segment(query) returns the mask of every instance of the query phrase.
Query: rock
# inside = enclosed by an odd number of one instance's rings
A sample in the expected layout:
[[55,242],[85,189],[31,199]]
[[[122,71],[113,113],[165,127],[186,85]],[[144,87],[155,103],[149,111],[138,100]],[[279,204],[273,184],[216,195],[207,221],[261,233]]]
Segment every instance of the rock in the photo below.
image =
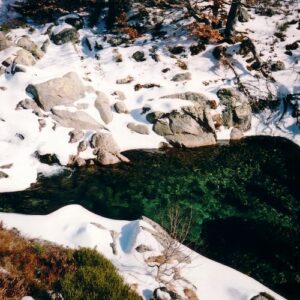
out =
[[136,251],[140,253],[144,253],[147,252],[152,251],[154,250],[150,247],[143,244],[141,244],[135,248]]
[[223,46],[218,46],[214,48],[212,52],[213,55],[215,59],[220,60],[222,60],[220,59],[226,56],[226,53],[227,47]]
[[189,80],[193,79],[192,78],[192,74],[189,72],[185,72],[187,73],[180,73],[175,75],[171,80],[171,81],[178,82]]
[[0,180],[6,178],[10,177],[7,175],[9,174],[4,173],[6,172],[0,171]]
[[41,50],[45,53],[46,53],[48,48],[50,44],[50,40],[48,38],[42,45]]
[[173,133],[170,128],[169,120],[168,118],[164,118],[162,119],[158,119],[160,120],[156,121],[153,127],[154,132],[158,134],[158,135],[165,136],[172,135]]
[[111,46],[115,47],[119,46],[127,41],[123,38],[119,37],[113,37],[109,39],[108,42]]
[[232,128],[230,135],[230,140],[239,140],[243,138],[244,136],[243,132],[240,129],[236,128]]
[[85,159],[81,158],[82,157],[77,157],[74,162],[74,165],[78,167],[81,167],[86,166],[86,162]]
[[277,300],[274,297],[269,294],[265,292],[263,292],[258,295],[251,298],[250,300]]
[[290,51],[291,50],[295,50],[299,48],[299,44],[298,43],[300,42],[296,41],[294,43],[288,44],[285,46],[286,50]]
[[108,152],[115,154],[119,153],[121,151],[120,150],[117,144],[113,138],[111,134],[100,132],[98,132],[93,135],[90,141],[90,143],[91,147],[97,149],[101,149]]
[[1,164],[0,169],[11,169],[9,168],[13,167],[13,163],[9,163],[9,164],[2,165]]
[[210,99],[203,94],[194,92],[185,92],[183,93],[179,93],[163,96],[162,95],[161,99],[178,99],[190,101],[197,102],[198,104],[202,104],[204,105],[210,102]]
[[118,49],[114,49],[113,51],[114,57],[114,61],[117,63],[119,63],[123,61],[123,59],[122,55],[119,51]]
[[45,120],[43,119],[38,119],[39,126],[39,130],[40,132],[43,128],[47,127],[45,126],[47,125]]
[[186,114],[182,114],[178,112],[172,112],[170,116],[169,115],[170,124],[170,128],[173,134],[187,134],[198,135],[202,133],[203,131],[202,129],[196,120],[190,116]]
[[111,94],[117,98],[115,99],[122,101],[126,99],[126,97],[124,93],[125,92],[120,91],[116,91]]
[[187,62],[186,64],[185,62],[181,60],[177,60],[176,65],[183,70],[187,70],[188,68]]
[[115,103],[114,106],[115,109],[117,113],[121,113],[128,114],[128,110],[125,103],[123,102],[119,101]]
[[109,152],[105,151],[101,149],[100,148],[97,152],[97,161],[102,165],[110,165],[119,163],[122,161],[116,155]]
[[239,9],[238,16],[238,21],[241,22],[248,22],[250,20],[250,16],[248,10],[242,7]]
[[182,134],[177,134],[165,136],[165,137],[171,145],[181,148],[195,148],[199,147],[212,145],[216,144],[216,140],[214,134],[210,133],[203,133],[202,135]]
[[162,73],[166,73],[170,71],[172,69],[168,68],[164,68],[163,70],[162,68]]
[[145,125],[140,124],[136,124],[131,122],[127,124],[127,128],[137,133],[145,135],[149,135],[150,133],[148,127]]
[[22,48],[30,52],[35,58],[40,59],[44,56],[44,52],[27,36],[24,36],[17,41],[17,45]]
[[87,150],[88,145],[86,141],[81,141],[78,145],[78,149],[77,147],[78,152],[85,152],[83,151]]
[[247,98],[243,94],[232,88],[226,88],[218,90],[217,94],[220,100],[220,103],[225,106],[222,116],[224,125],[228,127],[236,127],[243,131],[249,130],[251,126],[252,110],[249,102]]
[[76,73],[70,72],[62,77],[53,79],[42,83],[31,85],[33,84],[28,85],[25,92],[32,94],[34,98],[37,102],[40,107],[46,111],[50,111],[54,107],[58,105],[63,105],[67,106],[73,103],[83,97],[85,93],[85,89],[80,79]]
[[138,62],[142,62],[146,60],[145,55],[146,54],[142,51],[136,51],[132,56],[133,59]]
[[83,139],[84,135],[84,132],[80,130],[73,130],[69,132],[69,134],[70,138],[69,143],[76,143]]
[[66,28],[59,32],[60,33],[54,34],[52,33],[50,37],[53,42],[57,45],[61,45],[66,43],[69,42],[75,43],[79,41],[79,35],[76,29],[74,28]]
[[275,61],[277,62],[272,62],[271,65],[271,71],[274,72],[285,70],[285,66],[284,62],[280,61]]
[[122,79],[120,79],[116,80],[116,84],[128,84],[132,82],[133,80],[134,82],[134,78],[132,76],[128,75],[128,76]]
[[151,298],[149,299],[152,300],[182,300],[182,297],[180,296],[176,293],[167,289],[166,287],[160,287],[155,289]]
[[13,45],[13,43],[7,39],[4,33],[0,31],[0,51],[4,50],[8,48]]
[[83,28],[84,24],[84,22],[83,17],[80,16],[76,14],[70,14],[65,16],[59,19],[63,20],[66,23],[72,26],[76,29],[78,30]]
[[63,127],[72,128],[79,130],[96,130],[103,129],[103,126],[100,124],[88,114],[86,112],[82,111],[78,111],[72,112],[64,110],[62,110],[52,109],[52,114],[53,112],[52,118]]
[[99,113],[104,123],[106,124],[110,123],[113,119],[113,116],[109,101],[108,97],[102,92],[98,91],[96,91],[97,98],[96,98],[95,102],[95,106]]
[[31,66],[35,64],[36,62],[36,61],[33,55],[28,51],[24,49],[22,49],[18,51],[14,60],[14,63],[17,64],[28,66]]
[[197,55],[201,52],[206,50],[206,48],[205,44],[199,43],[197,44],[191,45],[190,48],[189,47],[192,56]]
[[146,119],[149,123],[153,124],[159,119],[163,118],[165,114],[165,113],[157,111],[153,112],[152,112],[146,115]]
[[26,109],[30,109],[33,110],[33,113],[40,117],[43,117],[44,115],[42,111],[35,101],[34,101],[31,99],[26,99],[19,102],[16,107],[16,110]]
[[10,67],[8,66],[12,65],[13,61],[11,57],[8,57],[8,58],[3,61],[2,60],[2,65],[5,67]]
[[183,53],[185,52],[185,48],[182,46],[176,46],[172,47],[169,47],[168,49],[170,53],[174,55],[178,55]]

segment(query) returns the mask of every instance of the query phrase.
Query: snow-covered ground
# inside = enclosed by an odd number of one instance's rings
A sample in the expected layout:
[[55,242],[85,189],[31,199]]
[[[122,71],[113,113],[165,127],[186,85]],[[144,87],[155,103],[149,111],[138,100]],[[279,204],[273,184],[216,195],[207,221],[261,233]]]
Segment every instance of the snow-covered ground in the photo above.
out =
[[[161,286],[162,282],[156,282],[156,268],[150,267],[151,263],[146,263],[147,258],[162,255],[164,247],[154,233],[160,232],[146,220],[124,221],[111,220],[94,214],[78,205],[71,205],[62,208],[48,215],[38,216],[0,213],[0,220],[9,228],[16,228],[26,237],[42,239],[73,248],[80,247],[95,247],[114,263],[124,277],[127,283],[137,285],[137,290],[145,299],[149,299],[154,289]],[[200,300],[248,300],[262,292],[266,292],[277,300],[284,299],[253,279],[237,271],[204,257],[188,248],[182,245],[176,249],[184,254],[191,262],[174,261],[168,265],[166,273],[171,273],[170,277],[166,276],[162,278],[168,282],[167,287],[172,287],[183,296],[186,288],[195,292]],[[179,269],[180,279],[172,280],[173,273],[172,267]],[[152,250],[142,253],[137,251],[136,248],[142,245]],[[112,249],[111,243],[115,243],[115,255]]]
[[[103,92],[109,96],[111,107],[118,100],[112,94],[116,91],[122,91],[126,97],[125,102],[130,114],[119,114],[113,111],[113,121],[105,126],[111,133],[122,151],[141,148],[158,148],[164,138],[156,134],[142,112],[144,108],[154,111],[169,112],[182,106],[187,105],[187,101],[176,99],[161,99],[162,96],[189,91],[202,93],[218,103],[216,93],[221,87],[234,85],[235,80],[233,72],[219,63],[212,55],[211,51],[214,45],[207,46],[206,51],[192,57],[189,53],[179,58],[188,65],[188,70],[192,75],[191,80],[179,82],[170,81],[172,77],[179,73],[184,73],[177,64],[177,58],[172,57],[166,49],[171,45],[182,45],[187,47],[192,43],[192,39],[175,31],[167,40],[151,41],[151,37],[146,34],[128,47],[121,46],[114,48],[101,36],[90,29],[81,29],[80,33],[81,39],[87,37],[92,45],[97,41],[104,49],[98,52],[96,60],[95,50],[89,51],[85,44],[73,45],[69,43],[59,46],[51,43],[45,55],[34,66],[26,67],[26,72],[19,72],[13,75],[6,73],[0,76],[0,160],[0,166],[13,165],[8,169],[3,170],[9,177],[0,179],[0,192],[23,190],[37,180],[38,173],[52,174],[60,169],[57,165],[51,167],[40,163],[35,154],[56,154],[62,165],[66,165],[71,155],[77,155],[77,144],[69,143],[69,133],[71,129],[57,126],[53,131],[54,121],[50,118],[45,118],[46,126],[40,130],[37,116],[29,110],[14,110],[20,101],[30,97],[25,90],[28,84],[39,83],[62,76],[71,71],[78,73],[85,85]],[[271,86],[277,94],[282,97],[289,93],[300,92],[299,65],[300,46],[290,57],[284,54],[286,44],[294,42],[299,34],[296,24],[289,26],[286,33],[287,37],[286,41],[277,43],[274,47],[274,51],[270,53],[269,46],[274,38],[274,32],[280,23],[286,20],[280,15],[266,17],[252,14],[252,19],[246,23],[240,23],[238,30],[247,32],[253,40],[262,59],[266,61],[270,58],[283,61],[286,69],[272,74],[277,82]],[[244,135],[266,135],[286,137],[300,145],[299,128],[289,109],[282,119],[283,105],[275,111],[266,110],[257,115],[253,115],[251,129]],[[261,80],[255,79],[252,72],[247,70],[245,60],[238,55],[233,55],[238,71],[242,80],[251,84],[257,88],[257,93],[265,93],[265,87]],[[7,35],[15,43],[22,35],[27,35],[40,47],[49,36],[45,34],[47,25],[36,28],[33,33],[26,29],[14,29]],[[103,122],[94,106],[95,94],[87,93],[84,97],[67,110],[72,110],[77,105],[85,104],[88,108],[84,110],[102,125]],[[126,126],[130,122],[146,125],[150,132],[149,136],[133,132]],[[13,57],[20,48],[14,46],[0,52],[0,61]],[[221,126],[216,132],[218,140],[229,139],[231,129]],[[136,62],[131,55],[138,50],[143,50],[146,55],[146,62]],[[160,88],[134,90],[135,84],[160,84]],[[126,84],[116,84],[116,80],[124,78],[129,75],[134,78],[133,82]],[[156,63],[150,56],[153,46],[158,48],[156,52],[161,59]],[[2,1],[1,19],[7,16],[6,5],[8,1]],[[80,155],[85,159],[95,157],[89,149]],[[116,48],[124,61],[117,63],[114,59]],[[85,131],[85,140],[89,139],[93,132]],[[296,18],[296,12],[286,18]],[[220,113],[220,106],[212,114]],[[161,71],[166,68],[170,69],[166,74]],[[233,52],[235,46],[230,46]],[[60,25],[54,31],[59,29]]]

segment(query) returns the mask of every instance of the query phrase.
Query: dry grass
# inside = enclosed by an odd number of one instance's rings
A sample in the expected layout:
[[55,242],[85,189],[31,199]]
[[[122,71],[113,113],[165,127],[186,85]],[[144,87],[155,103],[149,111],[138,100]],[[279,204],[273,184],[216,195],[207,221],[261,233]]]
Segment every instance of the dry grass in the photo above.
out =
[[19,299],[23,296],[37,294],[45,294],[65,273],[75,271],[75,265],[72,251],[52,244],[35,240],[29,240],[24,238],[15,230],[7,230],[0,223],[0,268],[3,268],[0,272],[0,299]]

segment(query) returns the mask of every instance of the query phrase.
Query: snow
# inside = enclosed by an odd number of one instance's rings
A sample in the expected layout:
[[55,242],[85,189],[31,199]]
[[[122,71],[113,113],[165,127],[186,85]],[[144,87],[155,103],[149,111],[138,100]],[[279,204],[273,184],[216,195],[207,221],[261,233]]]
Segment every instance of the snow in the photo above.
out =
[[[5,213],[0,213],[0,219],[7,228],[17,228],[25,237],[42,239],[72,248],[85,247],[95,248],[113,262],[129,284],[137,284],[137,290],[145,299],[149,299],[153,290],[160,286],[155,277],[155,270],[145,263],[145,258],[154,255],[159,255],[162,251],[163,247],[147,229],[155,230],[150,223],[143,220],[130,221],[121,221],[104,218],[88,211],[79,205],[71,205],[62,208],[48,215],[25,215]],[[182,294],[183,288],[195,286],[195,291],[200,300],[239,300],[250,299],[261,292],[267,292],[278,300],[284,299],[253,279],[237,271],[209,259],[197,253],[182,245],[179,249],[191,258],[191,264],[180,262],[181,274],[187,281],[183,280],[172,281],[176,286],[176,291]],[[118,253],[114,255],[110,245],[113,241],[111,231],[117,232],[116,247]],[[151,247],[152,251],[144,253],[137,252],[135,248],[142,244]],[[178,261],[173,264],[178,267]]]
[[[152,111],[169,112],[191,103],[178,99],[161,99],[162,96],[188,91],[203,93],[211,99],[217,100],[216,93],[219,88],[234,85],[234,74],[213,58],[211,51],[214,45],[209,45],[202,54],[194,56],[188,54],[180,59],[188,64],[188,70],[192,75],[192,80],[183,82],[172,82],[171,78],[176,74],[185,72],[176,65],[176,60],[168,54],[167,46],[181,44],[187,47],[192,43],[192,39],[183,35],[172,27],[171,22],[166,22],[166,29],[174,34],[169,39],[152,42],[149,35],[145,35],[128,47],[121,46],[117,48],[123,59],[119,64],[114,61],[115,49],[99,35],[89,29],[83,29],[79,31],[81,39],[87,37],[92,45],[97,41],[105,48],[99,52],[99,59],[95,58],[96,52],[82,45],[65,44],[58,46],[51,43],[44,57],[31,67],[26,67],[26,73],[6,74],[0,76],[0,86],[6,89],[0,91],[1,104],[0,115],[0,130],[0,166],[13,163],[13,167],[4,171],[10,176],[0,180],[0,193],[26,189],[37,180],[39,172],[47,171],[47,175],[60,170],[57,166],[45,167],[35,157],[35,153],[46,154],[56,154],[62,165],[67,165],[70,155],[77,154],[77,145],[68,143],[69,139],[68,133],[72,129],[59,127],[53,130],[54,123],[51,118],[45,118],[46,127],[39,131],[38,117],[28,111],[16,111],[15,107],[21,100],[31,97],[24,91],[28,84],[37,83],[62,76],[71,71],[77,72],[81,77],[85,85],[101,91],[108,95],[112,106],[117,100],[112,94],[116,91],[122,91],[126,96],[125,104],[130,112],[129,114],[118,114],[113,111],[113,121],[106,126],[122,150],[149,148],[157,148],[165,139],[152,131],[152,125],[148,123],[141,109],[145,107]],[[253,116],[252,127],[245,135],[266,135],[286,137],[300,145],[299,128],[289,109],[281,120],[282,107],[275,112],[266,110],[260,114]],[[282,98],[288,93],[300,92],[299,76],[299,66],[296,62],[300,49],[296,50],[291,58],[283,53],[285,44],[294,41],[299,32],[293,24],[287,31],[288,40],[277,45],[272,55],[286,64],[286,70],[272,74],[278,82],[272,87]],[[248,32],[251,38],[256,42],[257,50],[263,54],[263,59],[267,59],[269,44],[274,37],[274,30],[282,20],[276,15],[271,18],[256,15],[249,23],[239,24],[239,30]],[[245,81],[260,89],[256,92],[265,93],[266,89],[261,80],[256,80],[246,68],[245,60],[235,54],[236,46],[229,46],[241,77]],[[16,42],[22,35],[27,35],[40,46],[48,38],[45,34],[47,25],[39,27],[31,33],[26,29],[19,28],[11,31],[8,36]],[[84,97],[67,110],[76,110],[76,105],[84,103],[89,106],[85,111],[100,123],[104,124],[94,106],[95,94],[87,93]],[[126,127],[129,122],[144,124],[149,128],[150,135],[142,135],[131,131]],[[12,47],[0,52],[0,61],[15,55],[20,48]],[[230,129],[222,127],[216,132],[218,140],[228,140],[230,136]],[[136,92],[133,86],[137,84],[153,83],[160,84],[161,88],[142,89]],[[138,50],[144,51],[147,58],[145,62],[136,62],[131,55]],[[135,80],[129,84],[116,84],[116,80],[124,78],[130,74]],[[69,26],[61,18],[58,25],[51,29],[56,33]],[[156,52],[160,58],[160,62],[155,62],[149,55],[153,46],[157,48]],[[81,154],[82,159],[94,158],[91,148]],[[2,11],[7,11],[7,4],[12,1],[2,1]],[[87,141],[93,132],[88,131],[84,134]],[[26,138],[20,141],[15,134],[21,134]],[[170,72],[162,73],[163,68],[170,68]],[[221,113],[219,106],[212,114]],[[6,13],[2,13],[0,20],[5,17]],[[267,46],[263,41],[268,41]],[[257,32],[256,28],[262,28]]]

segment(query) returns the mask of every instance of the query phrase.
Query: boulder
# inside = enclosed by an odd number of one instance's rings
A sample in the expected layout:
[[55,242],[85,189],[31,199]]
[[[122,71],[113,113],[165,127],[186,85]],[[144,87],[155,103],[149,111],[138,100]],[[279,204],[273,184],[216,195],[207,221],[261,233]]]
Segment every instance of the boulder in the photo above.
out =
[[201,135],[183,134],[177,134],[169,135],[165,136],[165,137],[170,144],[176,147],[183,148],[195,148],[199,147],[212,145],[216,144],[216,139],[213,133],[202,133]]
[[0,31],[0,51],[4,50],[8,48],[13,45],[13,43],[7,39],[4,33]]
[[53,32],[50,38],[56,45],[61,45],[66,43],[69,42],[75,43],[79,41],[79,34],[76,29],[77,28],[71,27],[73,28],[66,28],[56,34],[53,34]]
[[108,97],[102,92],[98,91],[96,93],[97,97],[95,101],[95,106],[99,113],[104,123],[106,124],[110,123],[113,119],[113,116],[109,101]]
[[190,80],[192,79],[192,74],[189,72],[185,72],[187,73],[180,73],[175,75],[171,80],[171,81],[178,82]]
[[138,62],[142,62],[146,60],[145,55],[146,54],[142,51],[136,51],[132,56],[133,59]]
[[69,143],[76,143],[83,139],[84,135],[84,132],[80,130],[75,130],[77,129],[70,131],[69,134],[70,138]]
[[26,99],[19,102],[16,107],[16,110],[27,109],[31,109],[37,116],[41,117],[45,116],[44,115],[42,111],[35,101],[34,101],[31,99]]
[[179,46],[169,47],[168,49],[171,54],[176,55],[177,55],[185,53],[185,47],[178,45]]
[[250,20],[250,16],[248,10],[245,8],[241,7],[239,10],[238,15],[238,21],[244,23],[244,22],[248,22]]
[[243,132],[240,129],[236,128],[232,128],[231,132],[230,133],[230,140],[239,140],[243,138],[244,136]]
[[137,133],[145,135],[149,135],[150,133],[148,127],[145,125],[140,124],[136,124],[131,122],[127,124],[127,128]]
[[164,119],[160,119],[155,122],[153,127],[153,131],[159,135],[164,136],[172,135],[173,133],[170,128],[170,123],[168,118],[162,118]]
[[87,150],[88,145],[86,141],[81,141],[78,145],[78,149],[77,147],[78,152],[82,152],[86,150]]
[[111,134],[100,132],[96,133],[91,137],[90,143],[91,147],[97,149],[101,149],[107,152],[109,152],[115,154],[119,153],[120,151],[120,149],[117,144],[113,138]]
[[121,113],[128,114],[128,110],[126,104],[123,102],[119,101],[115,103],[114,106],[115,109],[117,113]]
[[97,154],[96,152],[97,160],[101,165],[110,165],[120,163],[121,161],[118,156],[112,153],[105,151],[101,149],[98,149]]
[[85,93],[85,89],[80,79],[76,73],[70,72],[62,77],[53,79],[42,83],[31,85],[33,84],[28,85],[26,89],[27,92],[33,95],[33,97],[37,102],[40,107],[46,111],[50,111],[54,107],[58,105],[63,105],[67,106],[73,103],[83,97]]
[[154,250],[150,247],[143,244],[141,244],[135,248],[136,251],[140,253],[144,253],[147,252],[152,251]]
[[216,93],[220,100],[220,103],[225,106],[222,116],[223,120],[223,124],[228,127],[236,127],[243,131],[246,131],[250,129],[251,125],[252,112],[250,104],[247,98],[240,92],[233,88],[223,88]]
[[52,114],[53,112],[52,118],[59,124],[64,127],[71,128],[73,128],[77,130],[96,130],[103,129],[103,126],[90,116],[90,115],[83,111],[78,111],[72,112],[64,110],[52,109]]
[[173,134],[187,134],[198,135],[202,133],[203,131],[202,129],[196,120],[190,116],[186,114],[182,114],[178,112],[172,112],[170,116],[169,115],[170,124],[170,128]]
[[146,116],[146,120],[150,123],[153,124],[159,119],[163,118],[165,114],[165,113],[157,111],[153,111],[155,112],[148,113]]
[[22,49],[18,51],[14,60],[14,63],[17,64],[28,66],[31,66],[35,64],[36,62],[36,61],[33,55],[28,51],[24,49]]
[[202,104],[204,105],[209,103],[210,101],[210,99],[202,93],[192,92],[188,91],[190,92],[177,93],[164,96],[160,97],[162,99],[178,99],[190,101],[197,102],[198,104]]
[[17,42],[17,45],[22,48],[28,51],[35,57],[38,59],[40,59],[44,56],[44,52],[27,36],[23,36],[25,37],[21,37]]

